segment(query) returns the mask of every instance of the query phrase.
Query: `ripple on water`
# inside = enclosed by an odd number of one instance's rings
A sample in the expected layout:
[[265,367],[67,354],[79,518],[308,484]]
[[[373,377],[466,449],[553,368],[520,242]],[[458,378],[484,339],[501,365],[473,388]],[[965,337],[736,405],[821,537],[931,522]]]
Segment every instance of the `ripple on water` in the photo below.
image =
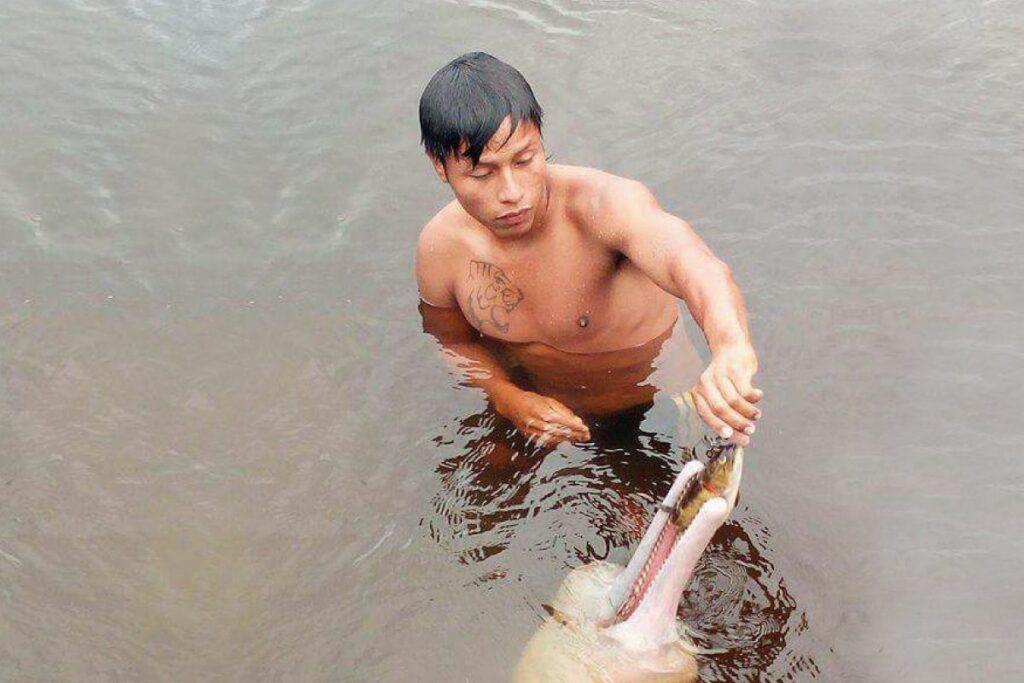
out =
[[[549,450],[532,447],[489,409],[462,419],[453,438],[449,429],[434,442],[451,455],[437,465],[439,489],[433,500],[433,515],[422,520],[432,539],[479,575],[474,584],[514,581],[521,575],[563,572],[582,563],[606,559],[623,563],[644,532],[654,505],[669,488],[679,465],[671,438],[642,428],[643,411],[592,429],[592,443]],[[809,621],[771,558],[771,530],[748,512],[721,527],[701,561],[679,610],[700,650],[703,680],[717,681],[806,679],[821,673],[814,659],[801,651],[801,636]],[[539,593],[531,598],[539,605],[551,596]],[[684,449],[684,458],[692,457],[692,451]]]
[[799,652],[799,635],[807,629],[808,618],[786,586],[785,579],[770,558],[770,530],[758,520],[750,516],[730,521],[719,530],[702,559],[682,603],[681,614],[686,615],[691,636],[702,650],[702,664],[707,680],[733,681],[744,680],[792,680],[795,675],[803,679],[815,676],[821,672],[813,658]]

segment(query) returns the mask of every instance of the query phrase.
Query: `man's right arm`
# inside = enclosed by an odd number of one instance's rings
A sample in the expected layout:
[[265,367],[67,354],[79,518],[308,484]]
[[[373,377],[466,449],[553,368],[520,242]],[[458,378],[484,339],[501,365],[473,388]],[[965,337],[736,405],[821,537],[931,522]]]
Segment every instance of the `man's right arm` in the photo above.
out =
[[518,430],[543,442],[574,441],[589,439],[589,431],[581,420],[565,406],[554,399],[520,389],[512,382],[508,373],[497,358],[479,341],[479,332],[469,324],[458,306],[454,287],[457,264],[461,262],[453,246],[437,234],[438,230],[428,224],[421,235],[417,252],[416,270],[421,302],[420,307],[424,330],[439,341],[446,364],[469,384],[480,388],[485,392],[497,411],[512,421]]
[[470,325],[457,307],[452,308],[435,306],[423,297],[421,287],[421,303],[419,307],[424,330],[439,342],[445,362],[453,371],[471,385],[481,388],[496,405],[501,402],[501,398],[510,392],[518,391],[500,362],[478,340],[478,333]]

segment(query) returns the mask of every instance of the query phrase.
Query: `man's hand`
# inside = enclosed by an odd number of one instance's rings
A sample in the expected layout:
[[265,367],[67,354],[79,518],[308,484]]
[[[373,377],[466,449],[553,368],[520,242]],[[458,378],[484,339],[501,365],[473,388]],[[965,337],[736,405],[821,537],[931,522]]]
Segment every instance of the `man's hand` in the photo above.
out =
[[757,370],[757,359],[753,349],[748,343],[721,346],[713,356],[711,362],[692,390],[695,405],[700,416],[716,433],[742,446],[747,446],[755,429],[754,422],[761,416],[761,411],[753,405],[762,399],[764,392],[752,386],[752,379]]
[[510,388],[493,398],[496,410],[512,422],[518,430],[537,442],[540,446],[556,444],[565,441],[585,441],[590,439],[589,430],[582,420],[563,404],[554,399],[531,392]]

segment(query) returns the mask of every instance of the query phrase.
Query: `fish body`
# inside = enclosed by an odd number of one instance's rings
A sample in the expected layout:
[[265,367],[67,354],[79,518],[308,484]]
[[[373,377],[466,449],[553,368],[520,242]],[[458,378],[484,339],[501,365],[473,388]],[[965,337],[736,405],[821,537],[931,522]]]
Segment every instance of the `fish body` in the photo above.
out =
[[690,644],[683,634],[660,647],[637,654],[625,649],[599,625],[613,616],[616,607],[609,598],[611,587],[624,570],[622,566],[600,560],[572,570],[563,582],[551,603],[548,616],[526,646],[513,676],[514,683],[578,683],[595,681],[620,683],[687,682],[696,680],[697,668]]

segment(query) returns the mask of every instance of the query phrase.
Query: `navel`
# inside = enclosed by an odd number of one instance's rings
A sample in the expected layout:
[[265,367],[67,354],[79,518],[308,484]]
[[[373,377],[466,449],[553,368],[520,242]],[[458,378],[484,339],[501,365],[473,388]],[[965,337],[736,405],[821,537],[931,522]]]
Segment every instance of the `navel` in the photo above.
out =
[[588,327],[590,321],[588,316],[585,314],[579,317],[577,322],[580,327],[584,328]]

